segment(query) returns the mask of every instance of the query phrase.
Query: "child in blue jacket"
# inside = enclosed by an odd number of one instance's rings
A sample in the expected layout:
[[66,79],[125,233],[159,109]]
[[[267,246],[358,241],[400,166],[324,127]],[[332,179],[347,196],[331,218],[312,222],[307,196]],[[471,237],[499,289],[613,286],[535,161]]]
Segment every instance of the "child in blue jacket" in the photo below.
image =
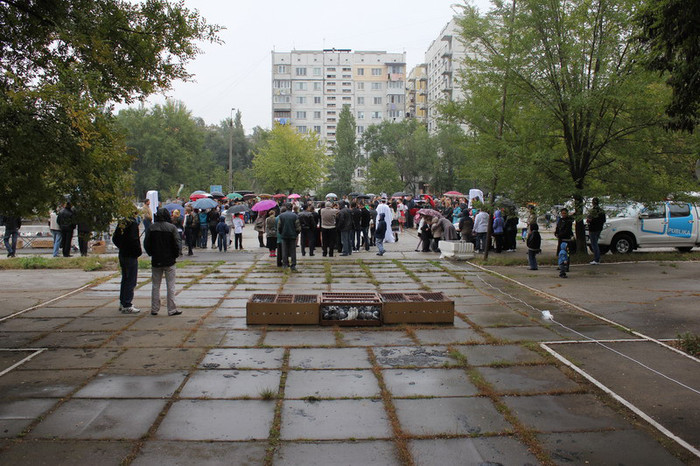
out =
[[569,261],[568,245],[566,242],[562,242],[560,248],[558,256],[558,264],[560,272],[559,275],[560,278],[567,278],[566,272],[568,271]]
[[218,223],[216,227],[217,237],[217,242],[218,248],[221,253],[222,249],[225,253],[227,251],[228,241],[228,236],[230,232],[230,227],[226,224],[224,216],[221,216]]

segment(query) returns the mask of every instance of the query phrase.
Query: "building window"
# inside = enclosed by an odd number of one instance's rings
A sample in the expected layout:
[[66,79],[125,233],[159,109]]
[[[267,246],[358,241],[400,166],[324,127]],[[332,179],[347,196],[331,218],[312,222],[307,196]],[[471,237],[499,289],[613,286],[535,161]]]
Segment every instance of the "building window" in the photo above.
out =
[[314,97],[314,104],[321,104],[321,97]]
[[378,82],[374,82],[372,83],[371,84],[371,89],[374,90],[381,90],[382,88],[382,84],[384,83]]
[[297,126],[297,132],[300,133],[307,133],[307,127],[305,126]]
[[389,111],[388,114],[389,118],[399,118],[401,117],[403,112],[398,110],[391,110],[393,111]]
[[403,71],[403,67],[399,65],[390,65],[389,69],[390,71],[389,72],[393,74],[401,74]]
[[359,134],[363,134],[364,130],[364,126],[357,126],[357,133]]
[[305,67],[297,67],[295,70],[296,77],[297,76],[305,76],[307,75],[307,71]]
[[380,97],[374,97],[373,100],[373,104],[377,105],[381,105],[382,103],[382,98]]
[[357,119],[360,120],[364,119],[364,111],[358,111],[357,114]]
[[287,89],[291,87],[291,82],[288,80],[274,80],[273,83],[273,88],[280,89]]
[[330,96],[326,99],[330,101],[335,101],[336,99],[336,97],[334,96]]
[[302,96],[297,96],[296,99],[296,103],[299,104],[305,104],[306,102],[306,97]]
[[322,130],[321,126],[314,126],[313,128],[314,132],[320,134]]
[[392,89],[400,89],[404,88],[404,84],[403,81],[390,81],[388,85],[389,88]]
[[357,97],[357,104],[360,105],[364,105],[365,103],[365,98],[363,97]]
[[381,76],[382,74],[382,68],[372,68],[372,76]]
[[382,112],[380,111],[379,111],[372,112],[372,116],[371,114],[372,119],[381,119],[382,117]]
[[273,97],[273,103],[291,103],[291,96],[287,95],[277,95]]
[[321,112],[319,111],[314,111],[314,119],[321,119]]
[[334,82],[329,82],[328,81],[327,86],[334,86],[337,84]]
[[336,111],[328,111],[327,114],[330,115],[336,115]]
[[362,82],[360,82],[355,85],[357,85],[357,89],[360,90],[364,90],[364,83]]
[[288,65],[278,65],[277,68],[277,73],[282,74],[287,74],[288,72]]
[[313,70],[313,75],[316,76],[322,76],[322,68],[318,67],[314,67]]
[[297,90],[303,90],[303,91],[307,90],[307,83],[305,82],[295,82],[294,85],[294,89]]
[[296,114],[296,118],[299,119],[306,119],[306,111],[297,111]]
[[313,85],[313,90],[316,91],[321,91],[322,89],[322,83],[320,82],[314,82]]
[[331,67],[327,68],[327,71],[331,72],[335,72],[336,70],[336,68],[334,67]]
[[274,111],[273,116],[275,118],[290,118],[291,116],[291,112],[289,111]]
[[343,67],[342,70],[343,72],[347,72],[352,71],[351,68],[347,67]]
[[359,76],[363,76],[364,74],[364,68],[358,68],[356,72],[357,75]]
[[350,101],[353,99],[349,96],[343,96],[342,99],[344,101]]

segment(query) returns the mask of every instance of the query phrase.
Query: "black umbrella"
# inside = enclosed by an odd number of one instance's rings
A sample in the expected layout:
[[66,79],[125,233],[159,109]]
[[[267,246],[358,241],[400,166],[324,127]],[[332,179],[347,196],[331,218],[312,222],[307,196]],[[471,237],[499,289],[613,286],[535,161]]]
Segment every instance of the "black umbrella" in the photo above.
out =
[[362,193],[354,192],[352,192],[348,194],[348,197],[352,197],[354,198],[358,197],[362,195]]
[[355,197],[358,199],[371,199],[372,197],[372,196],[365,194],[361,194]]
[[214,198],[216,198],[218,199],[226,197],[222,192],[216,191],[214,191],[209,194]]
[[233,206],[228,209],[232,214],[236,214],[246,212],[244,211],[250,210],[248,206],[243,204],[238,204]]
[[402,197],[410,195],[404,192],[396,192],[390,197]]

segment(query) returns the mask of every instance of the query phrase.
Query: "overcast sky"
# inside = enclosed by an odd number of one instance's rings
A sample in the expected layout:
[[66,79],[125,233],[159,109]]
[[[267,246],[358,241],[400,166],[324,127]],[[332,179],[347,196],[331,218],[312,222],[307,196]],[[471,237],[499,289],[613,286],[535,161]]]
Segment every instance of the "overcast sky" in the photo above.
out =
[[[330,0],[246,0],[226,1],[204,0],[184,0],[188,8],[197,9],[208,22],[218,24],[226,28],[220,35],[225,43],[221,45],[202,44],[203,53],[187,69],[195,75],[194,82],[176,83],[166,98],[182,101],[195,117],[202,117],[207,124],[215,124],[229,117],[232,108],[241,109],[243,124],[248,134],[254,126],[271,127],[271,51],[286,52],[293,50],[318,50],[326,48],[339,48],[407,53],[407,70],[423,62],[425,51],[454,14],[454,4],[463,4],[463,0],[350,0],[341,2]],[[165,102],[165,96],[152,96],[145,105]],[[488,0],[475,0],[475,4],[484,12],[488,7]]]

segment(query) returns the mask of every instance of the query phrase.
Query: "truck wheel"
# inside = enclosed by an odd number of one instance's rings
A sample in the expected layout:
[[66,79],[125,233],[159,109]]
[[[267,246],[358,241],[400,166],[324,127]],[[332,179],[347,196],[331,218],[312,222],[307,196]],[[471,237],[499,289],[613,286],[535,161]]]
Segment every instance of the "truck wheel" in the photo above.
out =
[[611,251],[615,254],[627,254],[632,252],[634,248],[634,240],[632,236],[627,234],[620,234],[614,238],[611,244]]
[[678,247],[676,248],[679,252],[684,253],[688,253],[692,251],[692,247]]
[[599,245],[599,248],[601,255],[607,254],[610,250],[610,246]]

